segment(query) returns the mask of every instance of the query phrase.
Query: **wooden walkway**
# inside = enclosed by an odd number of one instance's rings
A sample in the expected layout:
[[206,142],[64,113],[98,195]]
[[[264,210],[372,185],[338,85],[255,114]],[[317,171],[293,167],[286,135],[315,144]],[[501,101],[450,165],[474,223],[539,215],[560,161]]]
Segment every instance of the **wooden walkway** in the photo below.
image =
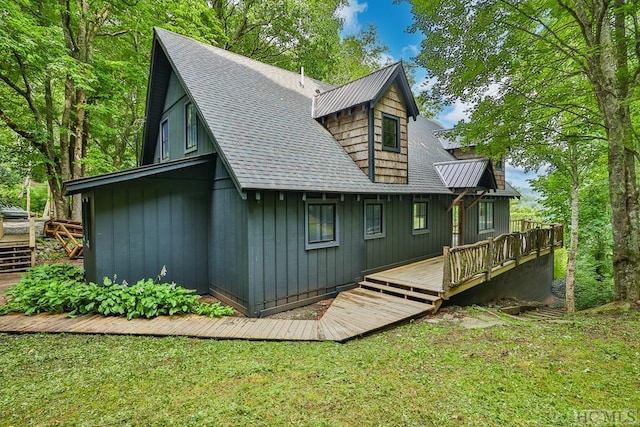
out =
[[344,342],[424,315],[434,310],[433,306],[363,289],[355,289],[340,293],[320,320],[308,320],[256,319],[235,317],[211,318],[195,315],[173,316],[162,316],[151,319],[136,319],[128,320],[122,317],[105,317],[101,315],[89,315],[70,318],[63,314],[44,314],[29,316],[18,314],[0,316],[0,332],[15,333],[35,333],[40,332],[55,333],[102,334],[129,335],[178,336],[225,339],[312,341],[331,341]]

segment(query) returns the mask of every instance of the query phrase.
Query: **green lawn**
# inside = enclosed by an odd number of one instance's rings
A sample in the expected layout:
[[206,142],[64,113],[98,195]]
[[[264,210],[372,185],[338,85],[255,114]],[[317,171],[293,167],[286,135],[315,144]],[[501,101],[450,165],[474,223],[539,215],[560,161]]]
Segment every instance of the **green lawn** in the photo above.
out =
[[325,343],[276,343],[169,338],[61,335],[0,335],[0,425],[9,425],[281,425],[450,425],[459,426],[576,425],[574,410],[581,410],[624,411],[629,416],[637,416],[640,403],[640,316],[636,311],[620,315],[594,315],[575,318],[571,324],[512,322],[505,326],[468,330],[449,320],[434,324],[421,321],[345,344]]

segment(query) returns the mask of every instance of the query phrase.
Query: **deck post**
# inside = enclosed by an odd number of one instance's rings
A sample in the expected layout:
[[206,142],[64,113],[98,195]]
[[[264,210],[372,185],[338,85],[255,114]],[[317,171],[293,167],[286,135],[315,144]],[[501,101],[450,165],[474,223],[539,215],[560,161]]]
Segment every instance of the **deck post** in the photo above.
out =
[[36,262],[36,254],[35,231],[35,219],[32,215],[29,218],[29,245],[31,257],[31,267],[34,267]]
[[492,263],[493,257],[494,243],[492,238],[488,239],[487,240],[487,248],[485,262],[486,269],[485,273],[486,281],[488,281],[491,279],[491,275],[493,266]]
[[512,242],[513,248],[512,246],[512,251],[515,261],[516,266],[520,265],[521,249],[521,233],[514,233],[515,237]]
[[543,234],[545,230],[541,228],[537,228],[536,231],[536,257],[540,257],[541,249],[543,238]]
[[553,255],[555,248],[555,233],[556,235],[555,225],[553,225],[550,230],[550,251]]
[[451,276],[450,259],[449,255],[450,247],[445,245],[443,248],[443,298],[448,300],[448,296],[451,285]]

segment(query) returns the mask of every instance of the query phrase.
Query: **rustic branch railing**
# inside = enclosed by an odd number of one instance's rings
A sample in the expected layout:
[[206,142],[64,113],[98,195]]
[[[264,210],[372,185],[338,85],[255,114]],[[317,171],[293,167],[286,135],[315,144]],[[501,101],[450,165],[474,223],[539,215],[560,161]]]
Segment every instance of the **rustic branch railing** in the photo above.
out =
[[542,251],[550,250],[563,245],[563,224],[548,224],[536,223],[538,227],[530,227],[534,222],[527,220],[526,231],[500,235],[494,238],[467,245],[450,248],[444,247],[443,286],[445,297],[453,289],[473,279],[483,276],[485,280],[490,280],[493,270],[511,262],[518,266],[524,257],[539,257]]

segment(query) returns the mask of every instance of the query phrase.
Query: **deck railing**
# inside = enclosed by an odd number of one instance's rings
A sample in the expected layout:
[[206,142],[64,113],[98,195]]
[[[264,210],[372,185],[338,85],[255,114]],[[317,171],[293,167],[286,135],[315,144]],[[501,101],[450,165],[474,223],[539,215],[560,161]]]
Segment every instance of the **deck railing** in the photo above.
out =
[[[563,245],[563,224],[544,224],[527,221],[527,229],[522,232],[517,232],[501,235],[494,238],[467,245],[444,248],[443,279],[443,287],[445,299],[451,290],[472,280],[479,279],[483,281],[490,280],[493,271],[510,263],[517,265],[539,256]],[[537,224],[534,228],[531,224]]]

